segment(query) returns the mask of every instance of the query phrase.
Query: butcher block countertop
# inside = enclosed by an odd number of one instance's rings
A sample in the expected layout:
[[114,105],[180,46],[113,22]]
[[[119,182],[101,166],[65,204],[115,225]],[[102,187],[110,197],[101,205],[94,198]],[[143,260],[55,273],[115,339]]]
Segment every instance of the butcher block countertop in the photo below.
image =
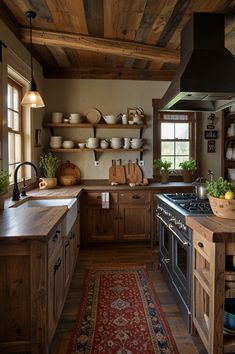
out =
[[49,207],[17,208],[13,207],[20,204],[28,199],[39,198],[76,198],[81,194],[83,190],[113,191],[117,190],[138,190],[142,189],[147,190],[154,190],[159,189],[160,192],[162,189],[181,188],[190,187],[191,183],[175,182],[166,184],[156,183],[152,183],[146,186],[141,186],[131,187],[128,185],[111,186],[107,183],[93,183],[83,183],[79,185],[66,187],[58,187],[54,189],[41,190],[37,188],[32,190],[28,191],[26,197],[21,197],[20,201],[14,203],[10,198],[5,201],[5,209],[0,214],[0,240],[4,240],[8,237],[13,240],[20,237],[22,239],[28,239],[38,237],[38,239],[45,239],[48,235],[54,226],[58,224],[67,211],[67,206],[53,207]]
[[205,215],[203,216],[186,216],[186,223],[192,230],[196,231],[205,238],[209,241],[214,242],[219,242],[223,241],[235,242],[235,219],[226,219],[217,217],[213,215]]
[[4,240],[15,239],[20,239],[24,240],[33,238],[37,237],[38,240],[42,239],[43,240],[47,237],[55,225],[59,223],[68,210],[66,206],[59,206],[55,207],[47,207],[39,208],[41,207],[25,208],[10,208],[6,209],[1,213],[0,220],[0,241]]

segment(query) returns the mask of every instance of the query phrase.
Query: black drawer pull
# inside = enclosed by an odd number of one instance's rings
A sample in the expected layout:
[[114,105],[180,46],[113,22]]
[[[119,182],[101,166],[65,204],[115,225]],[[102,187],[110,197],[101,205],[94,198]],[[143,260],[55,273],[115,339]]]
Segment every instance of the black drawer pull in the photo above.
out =
[[54,242],[57,241],[59,236],[57,232],[53,237],[52,241]]
[[56,273],[56,272],[59,268],[62,262],[62,260],[60,256],[57,262],[54,266],[54,273]]
[[142,197],[138,195],[134,195],[133,194],[132,199],[140,199]]
[[202,242],[198,242],[198,246],[201,248],[205,247],[204,246]]
[[75,237],[75,233],[72,233],[70,237],[69,238],[70,240],[74,238]]

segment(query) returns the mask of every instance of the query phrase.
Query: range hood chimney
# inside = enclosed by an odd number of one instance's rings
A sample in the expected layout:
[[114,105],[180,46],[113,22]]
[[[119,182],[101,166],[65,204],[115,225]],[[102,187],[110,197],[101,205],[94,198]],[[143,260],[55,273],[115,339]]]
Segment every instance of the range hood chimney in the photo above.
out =
[[235,103],[235,60],[233,56],[224,46],[224,15],[220,14],[194,13],[189,21],[181,33],[181,56],[180,64],[168,89],[160,102],[160,111],[206,111],[215,112],[223,109]]

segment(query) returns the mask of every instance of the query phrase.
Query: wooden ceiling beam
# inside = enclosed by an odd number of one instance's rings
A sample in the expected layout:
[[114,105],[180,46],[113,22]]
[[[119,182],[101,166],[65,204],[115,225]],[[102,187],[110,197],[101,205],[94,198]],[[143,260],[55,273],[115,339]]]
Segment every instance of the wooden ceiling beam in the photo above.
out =
[[171,81],[175,72],[174,70],[151,70],[114,68],[87,67],[79,68],[53,68],[49,67],[44,69],[44,77],[49,78],[64,78],[99,79],[110,79],[141,80],[146,80],[167,81]]
[[[33,43],[40,45],[65,47],[102,53],[112,54],[139,59],[164,62],[179,63],[179,51],[174,49],[170,49],[158,47],[151,45],[142,44],[130,41],[125,41],[109,39],[100,38],[82,35],[71,34],[58,32],[38,30],[32,29],[32,35]],[[24,42],[29,43],[30,39],[29,29],[25,28],[21,28],[21,40]]]

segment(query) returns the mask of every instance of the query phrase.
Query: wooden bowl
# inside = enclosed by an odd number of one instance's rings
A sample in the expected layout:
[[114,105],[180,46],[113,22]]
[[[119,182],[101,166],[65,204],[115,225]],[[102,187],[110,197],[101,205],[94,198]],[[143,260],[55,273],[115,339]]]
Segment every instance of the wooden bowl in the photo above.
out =
[[75,176],[71,176],[67,175],[69,176],[61,176],[59,179],[59,181],[60,185],[67,186],[75,185],[78,182],[76,177]]
[[208,196],[211,208],[214,214],[215,215],[222,218],[231,219],[235,219],[235,199],[227,200],[225,199],[215,198],[209,195]]

